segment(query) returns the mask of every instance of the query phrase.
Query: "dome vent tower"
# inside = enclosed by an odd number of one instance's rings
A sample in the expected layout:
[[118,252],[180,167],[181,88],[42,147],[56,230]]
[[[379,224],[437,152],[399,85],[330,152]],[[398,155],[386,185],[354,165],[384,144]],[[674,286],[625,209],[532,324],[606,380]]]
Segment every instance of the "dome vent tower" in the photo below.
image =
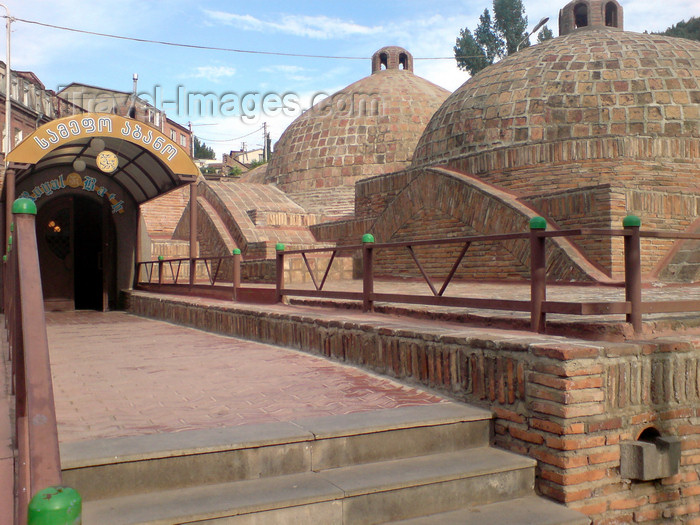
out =
[[576,30],[586,28],[612,28],[623,30],[623,10],[620,4],[615,0],[574,0],[561,9],[559,15],[559,36],[566,35]]

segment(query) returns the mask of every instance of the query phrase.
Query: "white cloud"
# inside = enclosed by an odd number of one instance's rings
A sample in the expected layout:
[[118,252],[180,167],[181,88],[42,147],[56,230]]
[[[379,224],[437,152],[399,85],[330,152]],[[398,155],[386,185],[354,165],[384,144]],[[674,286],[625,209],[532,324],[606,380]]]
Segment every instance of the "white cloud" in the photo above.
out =
[[343,38],[350,36],[376,34],[384,30],[381,26],[366,26],[343,20],[339,18],[333,18],[325,16],[291,15],[282,15],[270,20],[262,20],[251,15],[240,15],[222,11],[204,10],[204,12],[211,20],[234,26],[241,30],[277,33],[282,33],[317,39]]
[[235,76],[237,70],[233,67],[227,66],[199,66],[190,74],[186,77],[193,78],[203,78],[214,82],[218,82],[224,78],[229,78]]

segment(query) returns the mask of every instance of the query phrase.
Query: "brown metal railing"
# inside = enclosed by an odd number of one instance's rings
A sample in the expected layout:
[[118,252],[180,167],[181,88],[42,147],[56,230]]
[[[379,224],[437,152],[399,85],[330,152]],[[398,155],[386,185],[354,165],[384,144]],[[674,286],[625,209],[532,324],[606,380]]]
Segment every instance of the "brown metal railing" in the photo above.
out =
[[[375,243],[372,235],[364,235],[362,244],[325,248],[286,250],[283,244],[277,244],[275,300],[279,303],[285,296],[308,297],[362,302],[364,311],[372,311],[376,302],[471,308],[529,313],[531,331],[545,332],[547,314],[584,315],[623,315],[638,334],[642,328],[642,314],[689,312],[700,311],[700,300],[642,302],[641,257],[641,238],[700,240],[700,234],[651,231],[640,231],[639,218],[631,216],[625,219],[623,229],[584,229],[547,231],[544,219],[536,218],[531,221],[529,232],[433,239],[390,243]],[[622,237],[624,242],[625,278],[624,283],[625,301],[547,301],[547,240],[558,237]],[[513,242],[524,241],[530,243],[530,300],[481,298],[444,295],[473,243]],[[138,263],[136,268],[138,288],[164,292],[171,292],[236,299],[240,290],[240,255],[234,256],[163,260]],[[406,249],[432,295],[380,293],[374,291],[374,261],[377,251],[390,249]],[[342,255],[351,256],[360,252],[363,263],[363,284],[361,292],[353,291],[323,290],[333,264]],[[439,245],[458,245],[462,247],[438,289],[413,248]],[[301,256],[314,289],[285,287],[284,279],[285,257]],[[189,284],[181,284],[180,269],[183,264],[193,268],[199,260],[206,266],[209,284],[196,285],[191,270]],[[233,259],[235,278],[226,286],[217,285],[218,270],[226,259]],[[329,260],[319,280],[307,256],[312,255],[329,254]]]
[[[285,251],[283,246],[277,248],[277,275],[276,294],[279,301],[285,296],[298,296],[362,301],[364,311],[372,311],[375,302],[403,303],[524,312],[530,312],[530,326],[533,331],[544,332],[547,314],[590,315],[624,314],[636,333],[642,332],[642,313],[668,313],[700,311],[700,301],[664,301],[642,302],[641,259],[640,238],[677,239],[700,240],[700,235],[696,234],[651,231],[641,232],[638,218],[632,216],[625,219],[624,230],[582,229],[559,231],[545,231],[546,223],[542,220],[533,219],[529,233],[474,236],[376,244],[371,235],[363,236],[363,244],[344,247]],[[566,301],[547,301],[546,257],[546,240],[557,237],[578,237],[583,236],[624,237],[625,281],[625,301],[580,302]],[[477,242],[501,242],[518,240],[530,240],[530,300],[492,299],[444,296],[446,291],[470,246]],[[406,248],[432,295],[378,293],[374,291],[373,263],[377,250]],[[363,266],[363,292],[333,291],[323,291],[325,279],[337,254],[341,252],[362,252]],[[323,280],[318,284],[307,261],[306,265],[316,290],[284,288],[284,257],[299,255],[306,261],[306,254],[323,252],[331,254]],[[446,278],[438,290],[414,251],[414,247],[460,244],[462,249],[454,261]]]
[[35,228],[36,207],[30,199],[17,199],[12,208],[14,220],[8,240],[8,252],[4,260],[4,312],[9,345],[9,356],[12,367],[13,391],[15,398],[16,444],[18,451],[16,463],[16,507],[15,523],[27,523],[27,506],[32,496],[41,490],[61,484],[61,471],[54,401],[37,246]]
[[[134,287],[145,290],[151,290],[166,293],[177,293],[224,299],[236,299],[241,286],[240,270],[241,262],[240,250],[234,250],[233,255],[208,257],[172,259],[165,259],[161,256],[158,260],[138,262],[136,266],[136,273]],[[231,277],[229,281],[222,278],[223,268],[227,264],[231,266]],[[198,282],[197,275],[198,268],[202,270],[206,277],[206,282]]]

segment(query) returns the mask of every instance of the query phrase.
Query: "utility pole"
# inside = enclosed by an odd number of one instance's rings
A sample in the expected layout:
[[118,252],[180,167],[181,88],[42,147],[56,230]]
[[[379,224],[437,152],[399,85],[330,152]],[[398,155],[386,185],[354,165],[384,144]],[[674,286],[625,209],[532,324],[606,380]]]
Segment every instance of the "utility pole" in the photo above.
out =
[[267,162],[267,124],[265,121],[263,124],[263,162]]
[[5,159],[12,148],[11,107],[11,48],[10,43],[12,18],[6,5],[0,3],[0,7],[4,8],[6,12],[6,59],[5,92]]
[[195,159],[195,149],[194,138],[192,128],[192,123],[190,120],[188,123],[190,139],[190,148],[191,158]]

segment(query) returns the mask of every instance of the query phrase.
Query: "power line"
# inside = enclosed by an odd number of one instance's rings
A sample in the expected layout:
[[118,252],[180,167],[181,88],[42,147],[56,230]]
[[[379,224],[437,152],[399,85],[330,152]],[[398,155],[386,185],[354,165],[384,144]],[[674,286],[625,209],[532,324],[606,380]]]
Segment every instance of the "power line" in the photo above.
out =
[[[290,53],[269,51],[249,50],[208,46],[155,40],[104,33],[73,28],[40,22],[38,21],[12,17],[12,21],[16,21],[39,26],[60,30],[114,39],[175,47],[245,54],[250,54],[291,57],[345,60],[367,60],[369,57],[349,56],[336,56]],[[456,58],[477,58],[480,56],[425,57],[413,57],[414,60],[453,60]],[[6,14],[0,18],[7,18]]]
[[210,142],[230,142],[242,139],[254,134],[262,130],[263,130],[264,126],[261,126],[261,127],[251,132],[239,137],[228,139],[208,139],[200,137],[196,137],[199,139],[203,141]]

